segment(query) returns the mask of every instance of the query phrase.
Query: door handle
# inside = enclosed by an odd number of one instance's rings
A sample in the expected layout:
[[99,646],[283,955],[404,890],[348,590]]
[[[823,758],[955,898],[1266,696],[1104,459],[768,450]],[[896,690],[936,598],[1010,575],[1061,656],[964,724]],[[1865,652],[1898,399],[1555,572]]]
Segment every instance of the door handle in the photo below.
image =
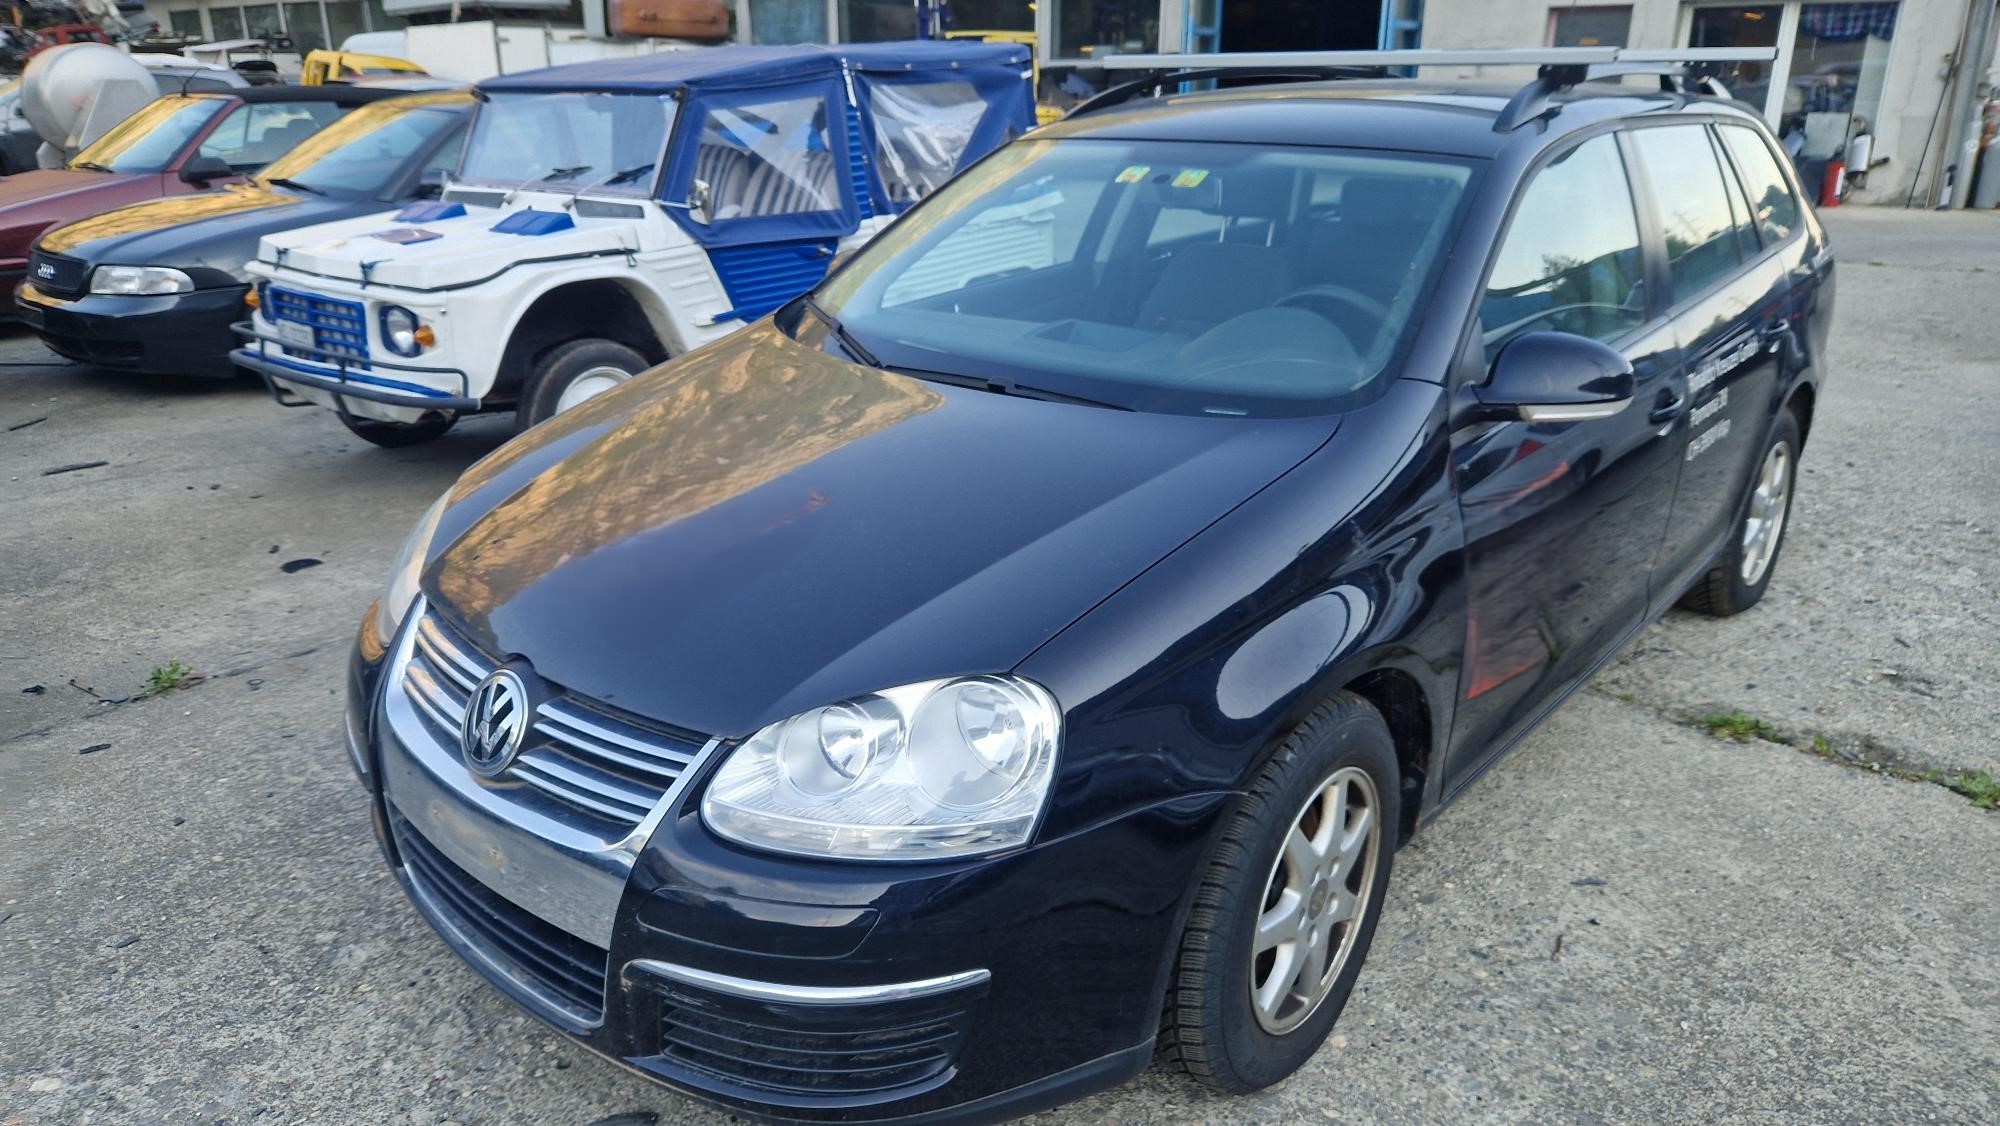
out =
[[1654,406],[1649,415],[1650,423],[1659,424],[1668,422],[1678,417],[1686,405],[1688,400],[1686,393],[1677,390],[1663,389],[1659,393]]
[[1773,353],[1781,351],[1785,346],[1791,334],[1790,324],[1785,321],[1777,321],[1764,326],[1758,333],[1759,342],[1763,351]]

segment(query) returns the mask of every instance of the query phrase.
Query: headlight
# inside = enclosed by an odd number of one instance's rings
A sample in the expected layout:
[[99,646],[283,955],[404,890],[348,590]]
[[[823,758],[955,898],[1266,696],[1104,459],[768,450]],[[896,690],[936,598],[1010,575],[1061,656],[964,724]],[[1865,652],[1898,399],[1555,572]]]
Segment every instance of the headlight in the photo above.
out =
[[151,266],[100,266],[94,270],[91,277],[90,292],[97,294],[132,295],[154,295],[190,292],[195,288],[189,275],[177,269]]
[[761,730],[733,751],[710,783],[702,803],[703,817],[713,832],[741,844],[812,857],[857,860],[916,860],[960,857],[1023,845],[1033,833],[1053,777],[1060,735],[1060,710],[1049,692],[1032,682],[1009,676],[978,676],[913,684],[809,711]]
[[380,322],[382,337],[386,347],[395,354],[407,357],[414,357],[422,351],[422,345],[418,338],[419,320],[414,311],[398,306],[386,306],[380,312]]
[[400,550],[393,565],[387,588],[377,602],[375,626],[377,635],[386,646],[393,637],[402,620],[418,594],[418,582],[430,542],[450,494],[448,490],[422,515]]

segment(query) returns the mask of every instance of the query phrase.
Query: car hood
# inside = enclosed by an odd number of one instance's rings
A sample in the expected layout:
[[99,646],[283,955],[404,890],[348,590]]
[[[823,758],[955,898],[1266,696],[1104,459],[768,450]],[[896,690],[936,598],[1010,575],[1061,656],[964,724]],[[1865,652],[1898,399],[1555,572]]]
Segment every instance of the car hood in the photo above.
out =
[[1261,420],[1131,413],[1005,396],[859,367],[792,340],[765,321],[537,427],[471,469],[455,488],[434,540],[423,588],[439,611],[490,653],[525,657],[547,680],[620,709],[715,735],[740,735],[811,706],[895,685],[956,674],[1005,671],[1132,578],[1317,449],[1334,431],[1334,419]]
[[256,256],[259,239],[269,233],[379,210],[383,204],[374,200],[357,201],[303,196],[280,190],[243,185],[212,192],[175,196],[142,202],[63,226],[42,236],[40,249],[97,264],[159,265],[177,267],[211,267],[240,275],[242,266]]
[[92,195],[109,192],[136,182],[148,180],[158,182],[158,173],[107,173],[84,170],[52,169],[35,169],[0,178],[0,209],[38,202],[48,202],[79,196],[78,204]]
[[484,280],[524,261],[617,254],[640,248],[635,220],[576,217],[561,209],[558,199],[544,194],[527,197],[535,210],[573,224],[567,229],[539,235],[494,231],[494,225],[529,208],[468,207],[462,217],[418,222],[398,222],[395,212],[376,212],[345,221],[321,224],[264,237],[258,253],[259,260],[321,276],[425,290],[465,284]]

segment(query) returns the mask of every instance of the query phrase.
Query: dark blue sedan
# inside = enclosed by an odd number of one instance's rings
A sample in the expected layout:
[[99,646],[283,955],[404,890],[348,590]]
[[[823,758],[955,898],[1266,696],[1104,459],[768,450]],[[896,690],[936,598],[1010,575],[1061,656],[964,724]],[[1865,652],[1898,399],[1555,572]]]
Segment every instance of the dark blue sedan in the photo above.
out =
[[532,429],[476,466],[426,514],[360,634],[346,717],[349,752],[373,793],[383,849],[423,916],[497,987],[588,1046],[694,1096],[755,1115],[844,1121],[988,1118],[1044,1107],[1133,1077],[1157,1054],[1227,1092],[1281,1081],[1322,1044],[1361,972],[1399,847],[1652,619],[1676,602],[1718,615],[1748,610],[1771,582],[1821,378],[1834,275],[1826,237],[1770,132],[1722,98],[1580,85],[1557,70],[1526,90],[1410,82],[1288,84],[1162,97],[1087,112],[1000,149],[913,209],[816,289],[765,321]]

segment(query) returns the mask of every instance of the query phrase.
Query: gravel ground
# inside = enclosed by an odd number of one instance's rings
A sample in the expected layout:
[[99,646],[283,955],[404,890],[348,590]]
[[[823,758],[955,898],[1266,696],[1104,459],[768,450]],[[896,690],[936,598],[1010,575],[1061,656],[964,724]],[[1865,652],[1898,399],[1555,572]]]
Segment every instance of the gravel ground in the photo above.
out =
[[[1401,854],[1376,949],[1334,1040],[1298,1077],[1258,1097],[1226,1101],[1163,1071],[1043,1117],[1046,1122],[1432,1121],[2000,1121],[2000,819],[1938,785],[1900,780],[1767,741],[1718,741],[1683,716],[1742,710],[1791,739],[1911,769],[1995,767],[2000,657],[1996,423],[1989,407],[2000,373],[1985,326],[2000,306],[2000,219],[1844,208],[1830,216],[1844,266],[1834,374],[1813,433],[1789,546],[1764,606],[1728,623],[1672,614]],[[482,420],[424,449],[387,453],[351,440],[321,411],[281,411],[248,387],[150,382],[54,364],[31,338],[1,338],[1,421],[0,448],[0,917],[0,1122],[586,1122],[633,1112],[691,1124],[725,1120],[569,1047],[504,1000],[445,950],[382,872],[335,730],[347,641],[408,523],[464,465],[506,437],[504,424]],[[138,693],[152,668],[178,658],[209,679],[159,699],[101,702]],[[44,469],[101,459],[109,465],[43,477]]]

